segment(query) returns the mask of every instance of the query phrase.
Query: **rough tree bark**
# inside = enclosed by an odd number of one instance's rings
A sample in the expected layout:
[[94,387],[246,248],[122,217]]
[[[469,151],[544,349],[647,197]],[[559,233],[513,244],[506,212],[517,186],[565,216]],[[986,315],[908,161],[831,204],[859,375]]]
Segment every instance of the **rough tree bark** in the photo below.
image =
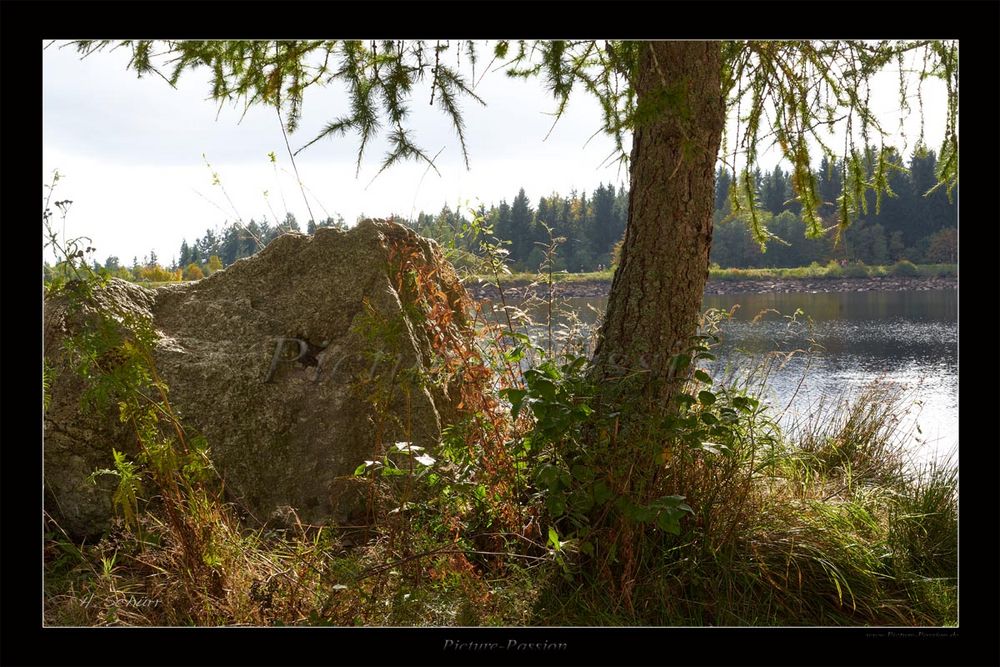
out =
[[628,224],[591,373],[593,378],[612,387],[612,380],[631,375],[628,385],[629,396],[641,396],[656,401],[666,400],[672,390],[670,358],[685,347],[696,330],[709,264],[709,253],[713,228],[714,174],[724,121],[724,102],[722,98],[720,44],[716,42],[688,41],[684,42],[650,42],[643,53],[635,83],[640,108],[656,113],[648,122],[640,122],[633,135]]

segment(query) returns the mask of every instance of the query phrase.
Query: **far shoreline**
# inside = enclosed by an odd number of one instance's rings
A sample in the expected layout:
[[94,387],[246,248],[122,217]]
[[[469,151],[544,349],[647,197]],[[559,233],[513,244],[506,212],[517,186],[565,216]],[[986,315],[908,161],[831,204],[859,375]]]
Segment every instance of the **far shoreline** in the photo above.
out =
[[[876,276],[859,278],[775,277],[744,279],[709,278],[704,295],[736,294],[862,292],[885,291],[924,291],[957,289],[957,276],[901,277],[897,276]],[[604,297],[610,293],[612,279],[608,277],[582,280],[562,280],[554,283],[554,294],[558,297]],[[521,279],[505,282],[501,279],[505,296],[525,298],[531,295],[543,297],[548,294],[548,286],[543,282],[532,282]],[[494,299],[499,296],[496,285],[470,278],[465,284],[466,290],[477,299],[489,298]]]

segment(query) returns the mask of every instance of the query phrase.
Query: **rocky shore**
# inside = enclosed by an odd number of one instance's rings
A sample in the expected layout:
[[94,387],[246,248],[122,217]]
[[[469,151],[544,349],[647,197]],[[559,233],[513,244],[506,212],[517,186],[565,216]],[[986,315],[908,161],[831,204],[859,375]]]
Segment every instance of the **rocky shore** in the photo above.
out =
[[[916,277],[910,278],[886,276],[882,277],[825,279],[817,278],[773,278],[750,280],[728,280],[710,279],[706,286],[705,295],[749,293],[779,293],[802,292],[809,293],[887,291],[923,291],[957,289],[957,277]],[[556,294],[561,297],[607,297],[611,287],[611,280],[592,280],[588,281],[561,282],[556,284]],[[507,298],[522,299],[532,295],[545,297],[548,289],[547,285],[516,282],[503,286]],[[464,286],[472,296],[478,299],[486,298],[495,299],[498,295],[495,285],[468,283]]]

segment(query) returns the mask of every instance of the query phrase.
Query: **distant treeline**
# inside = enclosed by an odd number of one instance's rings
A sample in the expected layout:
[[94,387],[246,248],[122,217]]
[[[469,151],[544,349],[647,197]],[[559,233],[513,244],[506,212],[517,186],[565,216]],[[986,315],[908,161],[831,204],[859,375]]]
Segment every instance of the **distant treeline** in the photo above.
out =
[[[172,262],[162,265],[155,251],[151,251],[140,260],[137,256],[132,259],[131,265],[126,265],[116,256],[107,257],[103,265],[93,260],[93,268],[97,270],[104,269],[113,276],[131,280],[161,282],[200,279],[242,258],[251,256],[282,234],[289,232],[302,232],[301,228],[294,215],[289,212],[282,223],[273,226],[266,220],[259,222],[252,219],[246,225],[230,224],[218,232],[212,229],[206,230],[205,235],[189,244],[186,239],[182,241],[178,255]],[[335,218],[329,217],[318,223],[311,220],[307,223],[306,233],[312,234],[317,228],[330,227],[347,230],[348,226],[341,216]],[[45,279],[50,278],[53,269],[45,263]]]
[[905,260],[915,263],[955,263],[957,259],[957,191],[950,202],[943,187],[930,192],[935,186],[936,155],[933,151],[913,153],[906,165],[898,155],[885,176],[891,194],[877,202],[874,193],[866,193],[864,210],[856,212],[836,248],[834,242],[839,217],[837,199],[841,190],[843,167],[842,162],[823,160],[817,173],[819,198],[824,202],[819,211],[829,232],[819,238],[807,238],[800,219],[801,205],[793,200],[790,175],[778,168],[770,173],[754,174],[758,205],[767,213],[763,216],[767,230],[779,239],[770,241],[764,254],[752,238],[748,227],[742,220],[732,219],[729,193],[734,180],[729,172],[721,171],[717,174],[715,226],[710,260],[723,268],[779,268],[809,265],[813,262],[826,263],[831,259],[870,264],[885,264]]
[[[902,260],[918,263],[953,263],[957,261],[957,207],[942,188],[927,194],[935,185],[936,154],[930,152],[913,154],[907,166],[898,158],[886,178],[891,194],[877,203],[874,194],[867,193],[864,210],[856,212],[837,245],[835,241],[843,163],[824,159],[816,173],[821,201],[820,215],[829,231],[819,238],[808,238],[800,217],[801,205],[794,200],[790,174],[777,167],[769,173],[753,173],[754,191],[764,227],[773,236],[764,253],[744,220],[731,214],[732,173],[719,169],[716,180],[715,228],[710,260],[721,268],[783,268],[838,261],[889,264]],[[566,238],[559,250],[556,269],[574,272],[599,270],[615,263],[615,246],[622,237],[627,219],[628,193],[624,188],[600,185],[592,194],[572,192],[566,197],[556,194],[541,198],[533,209],[522,187],[509,206],[506,202],[475,212],[492,225],[494,235],[507,243],[512,270],[537,271],[550,226],[553,236]],[[477,241],[460,234],[468,215],[445,206],[437,215],[422,213],[409,224],[421,234],[475,253]]]
[[[715,225],[710,261],[721,268],[778,268],[825,264],[831,260],[883,265],[905,259],[915,263],[953,263],[957,261],[957,205],[942,188],[930,192],[935,184],[936,154],[932,151],[915,151],[906,164],[898,155],[886,177],[891,194],[878,201],[868,192],[865,210],[857,212],[835,248],[834,238],[839,215],[837,203],[844,171],[842,162],[823,160],[816,174],[822,206],[819,211],[829,232],[818,238],[807,238],[800,216],[801,205],[794,200],[790,175],[779,167],[768,173],[754,172],[753,189],[765,229],[774,236],[763,253],[744,220],[731,214],[732,173],[720,169],[716,178]],[[492,227],[492,234],[504,243],[512,271],[536,271],[543,258],[542,245],[551,237],[562,238],[554,268],[558,271],[586,272],[609,268],[615,261],[615,248],[625,232],[629,195],[625,188],[601,184],[592,193],[572,191],[566,196],[555,193],[541,197],[533,207],[523,187],[511,201],[464,212],[445,206],[436,214],[422,212],[413,220],[394,218],[449,247],[476,254],[479,240],[466,232],[470,218],[477,215]],[[177,258],[163,268],[154,252],[125,266],[117,257],[109,257],[102,266],[114,275],[130,279],[160,281],[200,278],[258,251],[282,233],[303,230],[290,212],[280,224],[251,220],[246,225],[231,224],[220,231],[209,230],[192,242],[182,241]],[[318,222],[308,221],[305,232],[312,234],[319,227],[348,228],[340,216]]]

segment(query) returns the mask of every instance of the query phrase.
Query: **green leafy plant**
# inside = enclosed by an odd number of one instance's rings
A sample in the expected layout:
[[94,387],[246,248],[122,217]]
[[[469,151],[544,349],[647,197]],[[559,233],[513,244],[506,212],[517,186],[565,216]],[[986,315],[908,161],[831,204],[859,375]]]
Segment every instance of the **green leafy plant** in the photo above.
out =
[[824,277],[832,279],[844,277],[844,269],[836,260],[831,260],[827,265]]
[[113,498],[114,505],[123,511],[126,524],[130,526],[136,526],[139,507],[139,501],[142,491],[141,479],[133,462],[129,461],[123,453],[113,449],[114,469],[99,469],[90,474],[90,480],[96,484],[96,477],[103,475],[110,475],[119,479]]
[[843,277],[848,278],[867,278],[869,275],[868,267],[862,262],[856,262],[846,265],[842,270]]
[[901,260],[892,266],[889,271],[890,275],[898,277],[916,277],[920,275],[920,273],[916,266],[911,262],[907,260]]

